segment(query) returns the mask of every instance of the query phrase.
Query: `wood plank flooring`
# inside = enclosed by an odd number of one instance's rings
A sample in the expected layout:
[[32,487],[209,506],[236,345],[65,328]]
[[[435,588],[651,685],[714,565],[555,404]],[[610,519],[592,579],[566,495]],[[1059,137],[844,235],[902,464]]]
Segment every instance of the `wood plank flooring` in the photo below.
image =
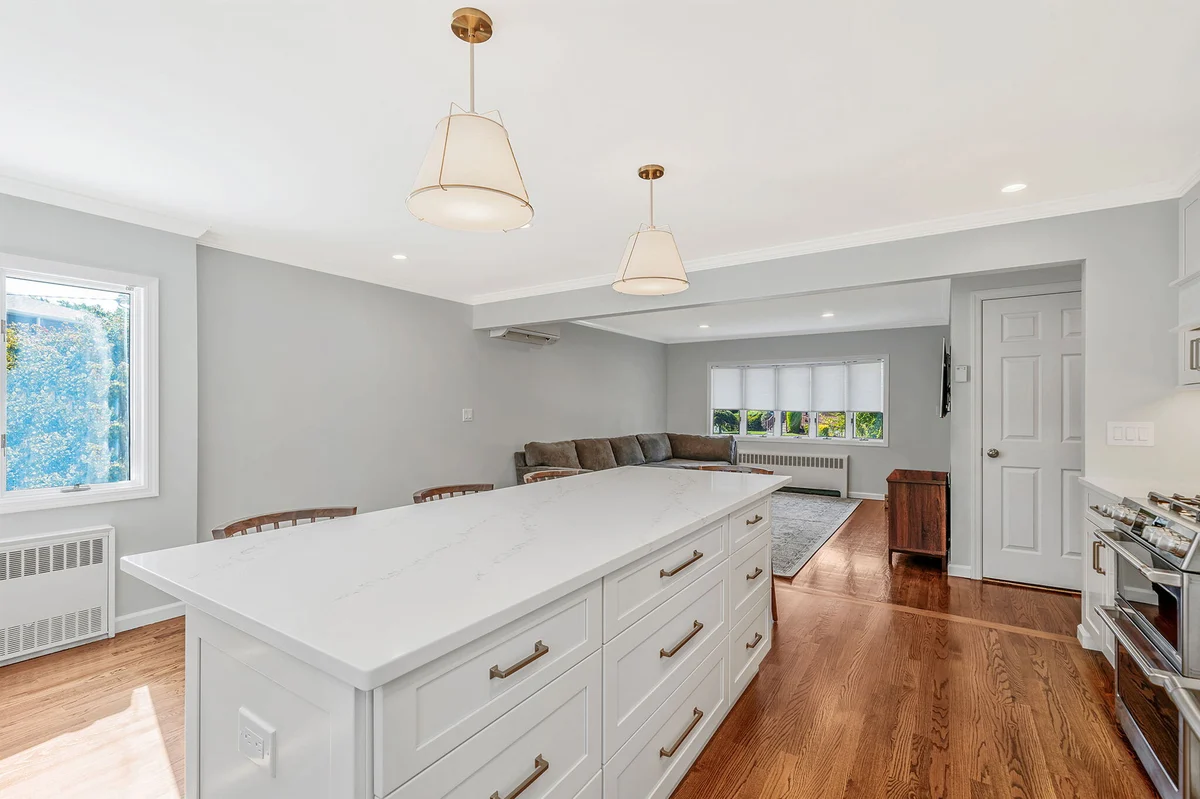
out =
[[[880,797],[1151,799],[1156,795],[1112,719],[1111,673],[1101,655],[1082,650],[1072,637],[1079,612],[1079,597],[943,577],[936,563],[901,555],[888,567],[882,503],[867,501],[792,582],[778,580],[780,616],[774,645],[761,670],[676,793],[676,799],[869,799]],[[183,621],[174,620],[121,635],[117,638],[0,669],[0,798],[120,797],[124,799],[175,799],[183,795]]]

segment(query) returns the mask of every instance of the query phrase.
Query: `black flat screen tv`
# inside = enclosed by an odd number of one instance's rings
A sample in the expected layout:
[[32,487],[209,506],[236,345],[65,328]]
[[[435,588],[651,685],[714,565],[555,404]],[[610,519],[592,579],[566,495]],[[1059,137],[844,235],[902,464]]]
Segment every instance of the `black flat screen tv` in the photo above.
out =
[[947,340],[943,337],[941,352],[940,378],[939,393],[940,397],[939,418],[945,418],[951,411],[951,355]]

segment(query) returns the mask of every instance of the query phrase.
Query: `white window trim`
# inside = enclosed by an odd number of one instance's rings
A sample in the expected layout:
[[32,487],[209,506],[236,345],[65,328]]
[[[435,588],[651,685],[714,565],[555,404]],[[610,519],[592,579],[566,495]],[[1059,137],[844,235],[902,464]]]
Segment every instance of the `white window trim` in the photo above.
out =
[[[746,433],[746,416],[741,413],[739,433],[733,436],[738,442],[766,442],[772,444],[794,445],[845,446],[887,448],[889,444],[890,424],[890,360],[887,354],[797,359],[774,359],[721,361],[709,362],[706,372],[708,409],[704,430],[712,431],[712,369],[763,366],[798,366],[828,364],[844,364],[869,361],[882,361],[884,370],[883,403],[884,412],[882,438],[878,440],[868,440],[849,438],[820,438],[816,436],[815,411],[810,411],[810,436],[787,437],[780,435],[750,435]],[[847,431],[852,430],[851,411],[847,411]],[[777,414],[783,413],[780,409],[774,409]]]
[[[93,485],[86,491],[65,493],[57,488],[7,492],[0,483],[0,515],[154,497],[159,495],[159,303],[158,279],[148,276],[0,253],[0,301],[4,294],[4,278],[8,276],[39,280],[66,279],[77,285],[110,288],[115,285],[124,287],[131,292],[130,337],[130,480],[119,484]],[[0,402],[0,432],[6,429],[6,402]],[[0,368],[0,398],[5,395],[6,370]],[[5,471],[0,470],[0,481],[4,481]]]

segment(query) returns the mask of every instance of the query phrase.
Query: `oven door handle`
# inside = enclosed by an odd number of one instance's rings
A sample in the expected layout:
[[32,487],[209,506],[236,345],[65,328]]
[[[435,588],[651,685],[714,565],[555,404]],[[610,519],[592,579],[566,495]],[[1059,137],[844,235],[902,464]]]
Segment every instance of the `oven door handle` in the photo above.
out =
[[1200,732],[1200,706],[1193,691],[1198,687],[1194,685],[1189,688],[1188,683],[1200,683],[1200,680],[1190,680],[1173,675],[1166,686],[1167,691],[1185,721],[1192,730]]
[[1166,586],[1178,587],[1182,585],[1182,577],[1181,573],[1169,570],[1152,568],[1140,560],[1128,546],[1119,540],[1109,531],[1098,530],[1093,534],[1099,538],[1116,553],[1130,563],[1150,582]]
[[1124,614],[1117,607],[1107,606],[1101,606],[1094,609],[1102,622],[1114,636],[1117,641],[1126,651],[1151,683],[1160,687],[1166,687],[1172,679],[1179,680],[1178,676],[1173,672],[1158,668],[1143,655],[1138,646],[1117,624],[1117,619],[1122,618]]

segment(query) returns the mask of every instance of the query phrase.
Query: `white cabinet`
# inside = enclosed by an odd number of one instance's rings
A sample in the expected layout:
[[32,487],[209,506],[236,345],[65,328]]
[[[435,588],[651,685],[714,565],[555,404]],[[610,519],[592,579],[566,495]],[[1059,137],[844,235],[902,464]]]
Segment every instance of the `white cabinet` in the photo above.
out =
[[1092,508],[1099,505],[1120,502],[1119,498],[1092,490],[1084,491],[1084,506],[1082,514],[1082,540],[1084,544],[1082,563],[1083,572],[1081,602],[1081,621],[1077,636],[1084,648],[1103,651],[1111,665],[1115,662],[1113,635],[1097,616],[1096,608],[1113,604],[1115,596],[1115,577],[1113,552],[1097,534],[1102,530],[1111,530],[1111,521],[1095,512]]

